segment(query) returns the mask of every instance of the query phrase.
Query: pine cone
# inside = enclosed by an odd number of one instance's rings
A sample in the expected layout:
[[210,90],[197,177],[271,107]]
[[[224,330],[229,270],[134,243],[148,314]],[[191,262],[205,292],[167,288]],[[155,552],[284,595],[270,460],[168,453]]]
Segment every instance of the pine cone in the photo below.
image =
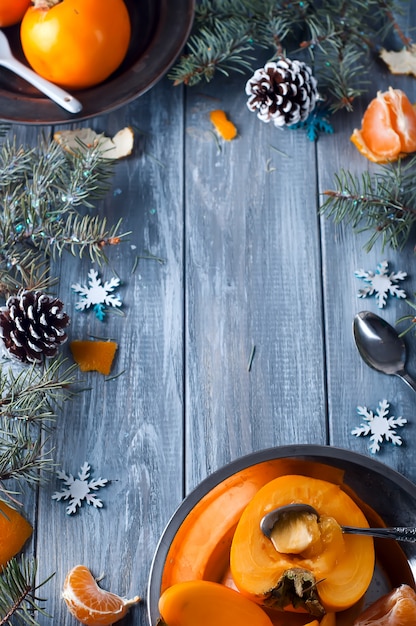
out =
[[269,62],[262,68],[258,69],[246,84],[246,93],[249,97],[247,105],[250,110],[257,111],[258,118],[265,122],[273,121],[274,125],[280,127],[286,125],[291,125],[305,120],[315,107],[318,96],[317,82],[312,74],[312,70],[304,63],[300,61],[283,58],[275,62]]
[[52,357],[56,355],[59,345],[66,341],[67,337],[65,330],[69,323],[69,317],[63,310],[63,303],[58,299],[39,292],[25,290],[20,295],[9,297],[4,308],[0,309],[0,335],[8,351],[20,361],[33,363],[41,362],[43,357]]

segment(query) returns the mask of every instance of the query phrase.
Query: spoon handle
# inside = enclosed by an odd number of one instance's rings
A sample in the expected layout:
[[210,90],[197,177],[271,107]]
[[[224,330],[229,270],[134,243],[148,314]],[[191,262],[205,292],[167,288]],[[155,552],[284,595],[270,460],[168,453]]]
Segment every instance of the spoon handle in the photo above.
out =
[[416,527],[404,527],[382,528],[361,528],[342,526],[342,531],[347,534],[354,534],[367,535],[380,538],[389,538],[404,542],[416,543]]
[[0,59],[0,64],[18,75],[34,86],[63,108],[73,114],[78,113],[82,110],[82,104],[70,94],[65,91],[56,85],[48,81],[37,74],[32,70],[16,59],[12,57],[8,58]]
[[397,375],[399,377],[412,389],[416,392],[416,381],[406,372],[398,372]]

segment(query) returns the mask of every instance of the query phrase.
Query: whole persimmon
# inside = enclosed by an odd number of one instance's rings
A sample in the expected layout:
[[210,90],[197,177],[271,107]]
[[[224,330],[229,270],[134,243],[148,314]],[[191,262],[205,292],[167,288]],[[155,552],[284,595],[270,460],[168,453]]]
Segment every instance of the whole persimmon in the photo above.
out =
[[24,55],[35,72],[50,81],[68,89],[83,89],[99,84],[109,77],[121,64],[128,49],[131,33],[130,17],[124,0],[34,0],[34,5],[27,10],[21,23],[20,36]]
[[1,0],[0,5],[0,27],[5,27],[13,25],[19,23],[22,19],[26,11],[31,4],[31,0]]

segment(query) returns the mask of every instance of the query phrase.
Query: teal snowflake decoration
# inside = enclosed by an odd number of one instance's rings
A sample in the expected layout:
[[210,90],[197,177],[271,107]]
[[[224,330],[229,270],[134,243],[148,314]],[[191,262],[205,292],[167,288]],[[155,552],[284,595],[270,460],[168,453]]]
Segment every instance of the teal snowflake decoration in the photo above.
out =
[[357,412],[363,419],[364,423],[352,430],[351,434],[357,437],[370,435],[370,444],[369,446],[370,452],[374,454],[380,450],[380,445],[384,440],[389,441],[393,444],[398,446],[402,445],[402,439],[396,432],[396,427],[403,427],[407,422],[406,418],[389,416],[390,403],[385,399],[380,401],[375,413],[366,407],[357,406]]
[[355,271],[355,276],[368,284],[368,286],[359,289],[357,296],[360,298],[365,298],[371,296],[375,296],[379,308],[383,308],[386,304],[389,296],[397,297],[402,299],[407,297],[405,292],[402,288],[398,286],[398,281],[402,281],[407,277],[407,273],[403,271],[395,272],[389,272],[388,261],[385,260],[378,264],[375,271],[369,271],[362,269]]
[[288,126],[289,129],[297,130],[298,129],[305,129],[307,136],[310,141],[316,141],[318,138],[320,133],[323,132],[329,134],[333,134],[334,130],[333,127],[329,121],[329,113],[326,108],[317,106],[310,114],[307,119]]
[[78,311],[84,311],[91,307],[94,311],[96,316],[100,321],[104,321],[107,309],[109,306],[117,308],[122,306],[122,302],[119,296],[112,293],[120,284],[120,279],[115,277],[103,283],[96,270],[91,269],[88,274],[88,286],[84,286],[79,283],[71,285],[72,290],[81,296],[75,307]]

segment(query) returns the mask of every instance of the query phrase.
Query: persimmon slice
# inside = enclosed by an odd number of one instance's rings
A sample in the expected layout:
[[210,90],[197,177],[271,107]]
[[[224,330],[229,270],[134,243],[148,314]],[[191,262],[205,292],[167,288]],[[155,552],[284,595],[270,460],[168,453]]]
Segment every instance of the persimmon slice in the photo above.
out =
[[70,349],[74,359],[82,372],[91,371],[97,371],[105,375],[109,375],[111,370],[112,363],[117,349],[117,343],[110,341],[87,341],[75,340],[70,343]]
[[[350,608],[364,595],[372,579],[375,561],[374,543],[371,537],[342,534],[340,526],[345,525],[368,527],[368,522],[358,505],[337,485],[323,480],[297,475],[287,475],[276,478],[260,489],[244,510],[238,523],[231,546],[230,561],[232,577],[239,591],[251,599],[264,605],[284,609],[289,605],[304,607],[312,614],[318,616],[326,611],[335,612]],[[301,502],[313,506],[321,517],[320,541],[316,541],[301,554],[279,553],[268,538],[264,536],[260,527],[261,520],[265,514],[280,506]]]
[[214,582],[198,580],[178,583],[165,590],[159,600],[159,610],[162,618],[168,626],[229,626],[234,624],[240,626],[272,626],[272,622],[268,616],[259,606],[237,592]]

